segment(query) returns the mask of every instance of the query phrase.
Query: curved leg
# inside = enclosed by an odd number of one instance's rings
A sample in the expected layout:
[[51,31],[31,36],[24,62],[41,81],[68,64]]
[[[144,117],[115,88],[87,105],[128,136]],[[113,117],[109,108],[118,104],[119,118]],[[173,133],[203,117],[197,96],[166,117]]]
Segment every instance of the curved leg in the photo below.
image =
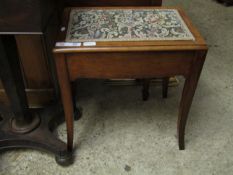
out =
[[60,87],[61,94],[64,110],[66,123],[67,131],[67,149],[70,151],[72,151],[73,147],[73,129],[74,115],[73,98],[72,100],[71,85],[69,79],[69,75],[68,73],[67,66],[64,54],[55,54],[55,58],[57,73],[59,83]]
[[147,101],[149,97],[149,93],[150,79],[144,79],[142,80],[143,86],[142,93],[143,101]]
[[206,51],[198,51],[198,52],[192,64],[192,69],[191,67],[190,73],[186,78],[184,86],[181,100],[179,109],[179,113],[177,126],[178,134],[179,148],[180,150],[184,150],[185,148],[184,140],[185,134],[185,128],[189,111],[191,106],[192,101],[198,82],[200,75],[204,62],[205,61]]
[[168,92],[168,91],[169,77],[165,77],[164,79],[163,77],[162,84],[163,94],[163,98],[167,98]]

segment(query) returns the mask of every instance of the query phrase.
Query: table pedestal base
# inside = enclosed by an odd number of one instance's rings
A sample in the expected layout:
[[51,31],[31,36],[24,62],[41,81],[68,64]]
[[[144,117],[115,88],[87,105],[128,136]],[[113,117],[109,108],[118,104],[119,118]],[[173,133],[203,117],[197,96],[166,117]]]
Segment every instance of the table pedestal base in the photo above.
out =
[[[72,149],[69,149],[66,143],[56,138],[52,132],[60,123],[64,121],[64,114],[62,105],[57,104],[53,106],[43,109],[39,110],[35,110],[29,109],[27,98],[25,91],[24,81],[21,69],[20,68],[20,61],[17,51],[17,47],[14,36],[0,36],[0,78],[7,94],[9,99],[10,105],[9,109],[4,108],[0,104],[0,150],[10,149],[15,148],[30,148],[48,151],[55,154],[57,163],[63,166],[70,165],[73,161],[72,153]],[[74,102],[73,105],[76,111],[73,116],[76,116],[76,119],[81,116],[76,107]],[[60,99],[57,97],[56,102]]]
[[[0,130],[0,150],[6,150],[14,148],[31,148],[41,150],[48,151],[55,154],[55,159],[58,164],[63,166],[67,166],[73,163],[73,157],[71,152],[67,150],[67,144],[62,141],[55,136],[52,132],[58,125],[64,121],[62,106],[56,105],[57,106],[52,106],[44,110],[32,111],[32,115],[39,117],[40,123],[33,129],[29,132],[22,134],[13,130],[11,126],[12,116],[8,116],[12,114],[7,110],[1,109]],[[81,117],[81,112],[76,112],[76,120]]]

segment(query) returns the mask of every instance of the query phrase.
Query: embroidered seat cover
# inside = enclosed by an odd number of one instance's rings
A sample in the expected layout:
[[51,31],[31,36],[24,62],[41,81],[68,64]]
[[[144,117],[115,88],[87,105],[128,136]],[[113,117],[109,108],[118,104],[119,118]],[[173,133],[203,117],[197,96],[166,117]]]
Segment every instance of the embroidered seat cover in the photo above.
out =
[[103,10],[99,9],[83,9],[73,9],[70,14],[70,18],[66,38],[66,42],[75,42],[98,41],[132,41],[155,40],[195,40],[192,34],[189,30],[179,13],[176,9],[107,9]]

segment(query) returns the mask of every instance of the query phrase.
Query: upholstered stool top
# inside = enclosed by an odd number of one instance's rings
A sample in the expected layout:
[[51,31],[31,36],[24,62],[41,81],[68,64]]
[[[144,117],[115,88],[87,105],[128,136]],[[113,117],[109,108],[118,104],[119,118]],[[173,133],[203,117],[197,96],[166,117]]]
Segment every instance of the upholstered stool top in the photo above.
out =
[[74,42],[97,41],[132,41],[155,40],[195,40],[192,34],[189,30],[179,13],[176,9],[103,9],[105,10],[99,9],[76,8],[71,10],[70,17],[66,38],[66,42]]

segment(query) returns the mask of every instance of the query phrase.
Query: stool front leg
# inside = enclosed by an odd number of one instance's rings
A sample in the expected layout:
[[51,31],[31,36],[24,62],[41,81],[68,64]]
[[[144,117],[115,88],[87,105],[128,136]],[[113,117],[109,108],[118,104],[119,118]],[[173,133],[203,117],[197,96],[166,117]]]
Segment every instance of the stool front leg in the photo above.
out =
[[184,142],[185,136],[185,128],[188,116],[188,115],[192,102],[198,82],[201,72],[205,59],[207,51],[198,51],[197,55],[195,59],[192,64],[192,67],[189,74],[186,78],[184,86],[181,100],[179,109],[179,113],[177,126],[178,136],[179,148],[180,150],[184,150],[185,148],[185,140]]
[[55,59],[57,74],[58,79],[60,87],[61,96],[64,109],[66,125],[67,129],[67,147],[68,151],[72,151],[73,147],[73,141],[74,115],[74,110],[72,98],[71,83],[70,85],[69,75],[66,62],[65,55],[63,54],[55,54]]

